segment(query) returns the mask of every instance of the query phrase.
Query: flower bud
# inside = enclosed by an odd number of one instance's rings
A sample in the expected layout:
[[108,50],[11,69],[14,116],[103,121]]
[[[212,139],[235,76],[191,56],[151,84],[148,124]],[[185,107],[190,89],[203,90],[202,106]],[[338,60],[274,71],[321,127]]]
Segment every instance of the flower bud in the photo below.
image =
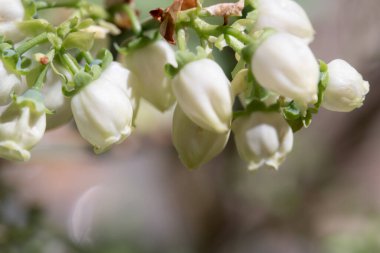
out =
[[72,117],[71,107],[71,103],[70,99],[64,96],[62,92],[62,81],[59,76],[54,73],[53,71],[49,70],[46,77],[46,81],[43,89],[44,97],[44,103],[47,108],[54,113],[47,115],[47,124],[46,128],[49,130],[60,126],[68,122]]
[[165,65],[170,64],[174,66],[177,66],[174,50],[170,46],[169,44],[163,41],[157,41],[142,48],[138,49],[127,55],[126,62],[127,67],[136,75],[138,83],[136,87],[139,94],[161,111],[165,111],[172,106],[175,100],[171,90],[171,83],[169,78],[165,74]]
[[181,108],[188,117],[196,124],[202,128],[210,131],[222,133],[229,131],[232,114],[232,108],[233,102],[230,82],[219,65],[215,62],[209,59],[203,59],[196,61],[190,62],[182,68],[178,74],[174,77],[172,85],[173,91]]
[[316,103],[318,99],[319,65],[312,52],[308,46],[299,38],[289,34],[283,33],[275,33],[262,42],[253,55],[251,62],[252,72],[259,83],[265,88],[280,95],[294,100],[302,109],[306,108],[308,104],[312,104]]
[[209,161],[222,152],[228,140],[231,131],[224,133],[217,133],[203,129],[191,121],[184,113],[178,104],[175,110],[173,119],[172,140],[181,160],[185,166],[191,169],[196,168]]
[[6,39],[17,40],[17,41],[22,38],[22,37],[17,27],[17,26],[16,22],[20,21],[23,19],[25,11],[21,0],[0,0],[0,35],[4,35]]
[[361,74],[349,64],[345,61],[340,59],[336,59],[328,64],[328,69],[329,79],[324,95],[322,106],[327,109],[332,111],[343,112],[349,112],[353,110],[362,106],[366,95],[369,91],[369,83],[363,80],[363,78]]
[[15,94],[19,95],[27,89],[27,88],[26,84],[21,81],[16,75],[8,72],[5,68],[1,60],[0,63],[0,105],[5,105],[11,102],[11,95],[15,93]]
[[0,157],[11,160],[26,161],[30,159],[30,149],[40,141],[45,131],[46,123],[46,119],[45,108],[42,103],[31,98],[34,96],[39,96],[38,100],[42,100],[41,94],[34,90],[29,90],[22,96],[18,97],[8,106],[3,111],[0,116]]
[[132,126],[131,128],[133,114],[133,110],[129,96],[128,97],[127,83],[130,73],[129,71],[116,62],[112,62],[103,72],[98,79],[93,81],[83,88],[72,98],[71,103],[72,112],[78,129],[82,137],[92,144],[96,153],[101,153],[107,150],[114,144],[120,143],[131,134]]
[[290,0],[256,0],[257,18],[254,28],[254,32],[266,28],[271,28],[276,30],[280,32],[284,32],[289,33],[300,38],[304,40],[304,42],[309,43],[313,40],[315,32],[309,19],[303,8],[299,4],[294,1]]
[[279,113],[273,113],[255,112],[248,116],[245,116],[238,118],[233,122],[232,129],[234,133],[236,146],[240,157],[249,163],[249,169],[252,170],[256,169],[265,164],[273,167],[277,169],[279,165],[283,162],[287,154],[291,151],[293,144],[293,133],[291,128]]

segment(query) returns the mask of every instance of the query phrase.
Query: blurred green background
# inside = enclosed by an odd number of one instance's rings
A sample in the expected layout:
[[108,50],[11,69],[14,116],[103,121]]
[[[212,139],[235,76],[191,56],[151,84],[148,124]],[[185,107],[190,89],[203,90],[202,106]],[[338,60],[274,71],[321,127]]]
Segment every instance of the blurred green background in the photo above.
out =
[[[379,0],[310,0],[298,1],[307,11],[317,33],[311,47],[318,58],[328,61],[337,58],[345,59],[358,69],[371,84],[371,90],[362,108],[348,114],[336,113],[322,110],[308,129],[296,134],[294,149],[279,171],[264,168],[253,172],[247,171],[246,166],[238,157],[232,141],[222,154],[196,171],[188,171],[181,164],[171,143],[171,113],[161,114],[146,103],[142,105],[134,134],[107,154],[96,157],[71,124],[47,133],[44,139],[34,150],[32,160],[26,164],[1,161],[0,220],[0,253],[69,253],[74,252],[171,253],[380,253],[380,146],[379,87],[380,45],[379,20],[380,4]],[[141,17],[146,18],[148,10],[169,5],[171,0],[137,0],[136,4],[141,11]],[[229,52],[222,52],[217,58],[227,70],[232,59]],[[219,2],[205,0],[205,5]]]

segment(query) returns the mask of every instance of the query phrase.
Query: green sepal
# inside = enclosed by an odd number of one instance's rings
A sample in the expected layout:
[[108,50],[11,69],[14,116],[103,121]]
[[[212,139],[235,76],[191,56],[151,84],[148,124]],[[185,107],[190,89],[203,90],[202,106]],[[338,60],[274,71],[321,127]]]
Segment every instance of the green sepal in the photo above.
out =
[[42,33],[47,32],[54,32],[55,29],[54,28],[47,20],[43,19],[29,19],[31,20],[26,20],[17,24],[18,28],[25,34],[29,36],[36,36]]
[[119,52],[125,54],[125,55],[133,53],[134,51],[145,47],[155,42],[160,38],[160,34],[157,32],[156,32],[151,36],[142,35],[137,38],[131,38],[130,40],[124,41],[120,47],[118,49]]
[[49,114],[50,114],[54,113],[44,106],[44,99],[43,95],[39,90],[33,89],[29,89],[22,95],[18,96],[14,94],[12,94],[12,98],[15,104],[20,108],[27,106],[27,107],[31,108],[32,111],[42,114],[44,113]]
[[111,52],[107,49],[103,49],[99,51],[97,55],[97,59],[98,59],[102,62],[99,65],[101,66],[102,70],[106,69],[110,64],[113,60],[113,56]]
[[59,25],[57,29],[57,33],[59,37],[64,38],[79,24],[79,17],[76,16],[64,22],[60,25]]
[[8,48],[4,50],[0,49],[1,53],[1,59],[3,63],[6,66],[4,67],[13,73],[18,74],[17,65],[20,59],[20,57],[18,53],[12,48]]
[[243,49],[241,53],[243,58],[247,63],[251,62],[251,59],[256,51],[264,41],[277,32],[275,30],[270,28],[266,28],[266,29],[261,30],[254,33],[253,36],[252,42],[244,48]]
[[240,117],[250,115],[251,113],[259,111],[264,112],[278,112],[280,111],[280,107],[279,103],[278,103],[268,106],[263,102],[259,100],[255,99],[256,100],[252,100],[250,104],[243,110],[239,111],[235,111],[233,114],[233,120]]
[[305,111],[307,112],[302,112],[297,106],[297,104],[293,101],[291,102],[286,104],[282,106],[281,110],[284,117],[294,132],[300,131],[303,127],[308,128],[312,121],[313,109],[314,108],[310,108]]
[[199,46],[197,48],[197,53],[195,54],[189,51],[190,50],[177,51],[176,54],[176,59],[178,66],[179,67],[175,67],[169,64],[165,64],[165,72],[168,77],[172,78],[186,65],[191,62],[199,60],[210,57],[210,53],[206,51],[203,47]]
[[62,47],[66,49],[66,50],[76,48],[74,49],[79,49],[83,51],[87,51],[91,49],[93,45],[94,41],[94,34],[85,32],[74,32],[67,35],[62,44]]
[[320,80],[318,86],[318,101],[315,105],[315,108],[317,109],[316,113],[317,112],[320,107],[323,101],[324,97],[324,93],[327,87],[327,86],[329,79],[328,66],[324,61],[320,60],[319,59],[320,71]]
[[84,87],[88,84],[94,80],[93,76],[89,73],[82,71],[80,71],[74,75],[73,80],[75,84],[76,89],[79,90]]

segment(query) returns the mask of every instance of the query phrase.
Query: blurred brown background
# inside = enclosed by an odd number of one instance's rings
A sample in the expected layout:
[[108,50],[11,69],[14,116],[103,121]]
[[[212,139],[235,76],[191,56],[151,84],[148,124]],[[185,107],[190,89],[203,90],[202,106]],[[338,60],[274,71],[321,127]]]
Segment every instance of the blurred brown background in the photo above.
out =
[[[249,253],[380,253],[380,131],[380,87],[380,37],[379,0],[304,0],[299,2],[307,11],[317,32],[316,39],[311,46],[316,56],[328,62],[336,58],[345,59],[358,69],[370,83],[371,89],[363,107],[351,113],[336,113],[322,110],[308,129],[296,134],[294,150],[279,171],[264,168],[253,172],[247,171],[244,162],[238,158],[232,141],[223,154],[196,171],[188,171],[181,164],[171,143],[170,123],[171,113],[162,115],[147,104],[143,105],[134,134],[107,154],[96,157],[71,124],[47,133],[44,139],[34,150],[32,160],[27,163],[13,163],[2,161],[1,176],[3,183],[15,189],[12,195],[2,195],[0,210],[5,218],[0,225],[0,248],[12,240],[6,236],[9,223],[21,230],[30,228],[26,210],[32,204],[42,207],[43,214],[33,229],[26,246],[15,246],[16,252],[47,252],[51,253],[86,252]],[[144,14],[150,9],[167,6],[171,1],[136,1]]]

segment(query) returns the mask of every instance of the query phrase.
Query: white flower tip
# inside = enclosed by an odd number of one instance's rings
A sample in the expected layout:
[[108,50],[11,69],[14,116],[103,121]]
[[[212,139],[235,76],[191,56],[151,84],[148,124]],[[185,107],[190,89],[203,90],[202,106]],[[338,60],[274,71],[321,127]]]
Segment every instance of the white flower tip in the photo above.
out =
[[30,152],[28,150],[24,149],[18,145],[18,144],[12,141],[5,141],[0,143],[0,157],[4,158],[8,160],[18,161],[22,161],[24,162],[30,160],[31,156]]
[[130,136],[132,132],[132,128],[130,126],[126,126],[125,129],[120,132],[120,135],[116,136],[112,136],[106,139],[103,146],[94,146],[94,153],[98,155],[103,153],[106,152],[111,149],[113,145],[119,144],[123,142],[126,138]]

